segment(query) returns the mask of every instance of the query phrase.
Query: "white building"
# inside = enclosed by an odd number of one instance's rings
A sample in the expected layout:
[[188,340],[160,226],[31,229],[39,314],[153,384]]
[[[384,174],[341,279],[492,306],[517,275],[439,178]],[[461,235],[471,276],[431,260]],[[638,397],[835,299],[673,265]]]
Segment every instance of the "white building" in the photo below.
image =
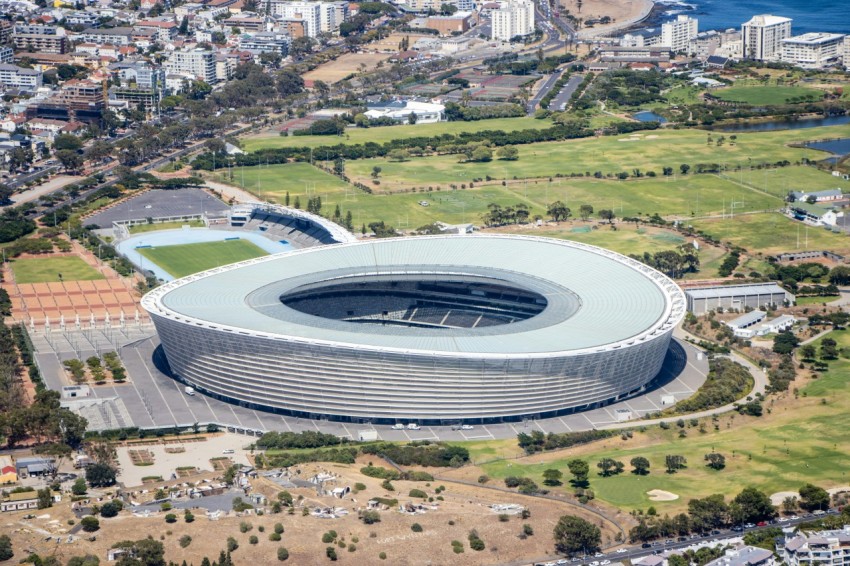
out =
[[320,31],[326,33],[330,33],[334,34],[338,33],[340,24],[344,22],[348,18],[349,6],[348,2],[341,2],[323,2],[319,3],[320,7]]
[[32,92],[41,87],[43,76],[41,72],[33,69],[25,68],[3,63],[5,64],[0,64],[0,85],[7,88],[15,88]]
[[781,57],[782,61],[807,69],[821,69],[838,63],[842,55],[845,36],[841,34],[825,33],[807,33],[802,35],[789,38],[782,40],[782,46]]
[[843,43],[842,61],[845,68],[850,68],[850,34],[844,38]]
[[843,565],[850,563],[850,526],[846,526],[840,530],[824,531],[808,534],[799,534],[791,538],[786,538],[783,543],[777,544],[776,549],[782,562],[790,566],[814,566],[818,564]]
[[669,22],[663,23],[661,27],[661,36],[660,45],[668,46],[675,52],[687,51],[689,47],[689,41],[698,35],[698,20],[685,15],[678,15],[677,19]]
[[315,37],[322,31],[322,7],[320,2],[308,2],[300,1],[294,2],[286,0],[270,0],[268,4],[268,13],[275,17],[297,19],[304,21],[305,34],[309,37]]
[[782,40],[791,37],[791,28],[792,20],[788,18],[770,15],[757,15],[742,25],[743,58],[762,61],[779,59],[782,49]]
[[170,73],[187,74],[210,84],[217,82],[216,71],[216,61],[215,54],[212,50],[196,49],[189,51],[177,51],[171,52],[164,64],[166,71]]
[[252,52],[254,54],[258,54],[266,52],[274,52],[285,56],[288,52],[289,46],[291,42],[291,37],[287,34],[280,32],[259,32],[252,34],[244,34],[240,37],[239,44],[240,49]]
[[754,334],[752,328],[763,321],[766,316],[766,312],[759,310],[753,310],[725,323],[729,327],[731,328],[735,336],[742,337],[750,337]]
[[774,566],[776,563],[773,553],[769,550],[750,546],[740,545],[736,547],[727,549],[722,557],[707,563],[706,566]]
[[370,104],[365,114],[369,119],[390,118],[399,122],[407,122],[412,112],[416,117],[416,123],[433,123],[445,120],[445,106],[441,104],[423,102],[408,100],[396,100],[386,103]]
[[525,36],[534,32],[535,26],[535,14],[534,3],[530,0],[511,0],[506,2],[497,10],[492,10],[491,21],[491,40],[507,41],[518,36]]

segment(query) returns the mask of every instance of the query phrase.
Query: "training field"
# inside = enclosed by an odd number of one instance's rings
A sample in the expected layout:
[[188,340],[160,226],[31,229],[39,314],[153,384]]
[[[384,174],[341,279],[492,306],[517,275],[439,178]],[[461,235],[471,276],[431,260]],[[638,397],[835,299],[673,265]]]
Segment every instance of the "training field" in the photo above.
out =
[[[250,152],[260,149],[286,147],[311,147],[358,144],[372,142],[381,144],[391,140],[424,136],[428,137],[446,134],[458,134],[464,132],[476,132],[488,130],[514,131],[528,129],[543,129],[554,126],[550,120],[540,120],[528,117],[506,118],[466,122],[444,122],[429,124],[387,126],[368,128],[348,128],[343,136],[281,136],[276,132],[266,132],[241,139],[243,150]],[[323,159],[321,155],[315,154],[315,160]]]
[[803,87],[770,85],[771,86],[737,86],[715,91],[711,94],[725,101],[736,102],[752,105],[777,105],[784,104],[792,99],[808,98],[815,101],[823,97],[823,92],[815,89]]
[[59,282],[60,280],[69,281],[87,281],[105,279],[103,275],[79,257],[71,256],[59,256],[55,257],[17,259],[11,263],[16,282],[20,284]]
[[307,163],[298,162],[284,164],[253,167],[236,167],[230,170],[218,170],[215,180],[242,188],[270,202],[284,204],[286,192],[290,193],[290,205],[294,206],[295,197],[299,196],[302,209],[306,207],[308,197],[318,195],[338,194],[344,195],[346,191],[363,193],[340,179]]
[[692,223],[697,228],[725,242],[730,242],[752,251],[768,255],[801,250],[829,250],[841,254],[850,253],[850,238],[844,233],[833,233],[823,228],[807,226],[778,213],[765,214],[741,215],[731,219],[721,219],[699,220]]
[[216,267],[267,255],[267,253],[254,244],[246,240],[239,239],[214,242],[208,242],[135,249],[143,256],[163,269],[176,278],[181,277]]
[[827,172],[808,166],[791,166],[773,169],[730,171],[723,175],[733,181],[741,182],[783,198],[791,191],[804,191],[808,192],[822,190],[840,188],[846,192],[850,192],[850,182],[834,176]]
[[[605,174],[630,173],[637,168],[644,172],[653,171],[660,175],[663,166],[673,167],[678,174],[680,164],[689,164],[693,170],[700,163],[715,163],[730,168],[789,160],[792,164],[804,158],[822,159],[826,154],[815,150],[787,147],[788,143],[850,135],[850,125],[821,128],[738,134],[734,144],[727,135],[723,145],[717,146],[718,133],[698,130],[661,130],[624,135],[516,146],[520,154],[517,161],[496,160],[484,163],[460,163],[458,155],[445,155],[417,158],[404,162],[392,162],[385,158],[346,161],[346,172],[350,177],[366,184],[371,183],[371,172],[375,166],[382,167],[381,186],[398,187],[416,187],[467,183],[473,179],[490,177],[495,180],[507,178],[549,177],[558,174],[601,172]],[[707,144],[709,135],[713,141]]]

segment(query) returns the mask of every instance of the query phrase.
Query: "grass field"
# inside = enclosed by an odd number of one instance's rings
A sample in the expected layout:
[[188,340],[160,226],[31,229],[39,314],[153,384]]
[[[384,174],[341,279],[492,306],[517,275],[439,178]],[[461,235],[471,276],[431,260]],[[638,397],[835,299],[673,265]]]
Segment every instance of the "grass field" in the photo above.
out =
[[[344,136],[292,136],[282,137],[276,132],[267,132],[240,139],[244,150],[251,152],[259,149],[285,147],[309,147],[330,146],[340,144],[360,144],[368,142],[382,143],[395,139],[405,139],[413,137],[493,130],[513,131],[527,129],[541,129],[553,126],[551,120],[540,120],[528,117],[520,117],[464,122],[444,122],[429,124],[388,126],[369,128],[348,128]],[[315,159],[321,159],[322,155],[316,154]]]
[[725,101],[736,102],[752,105],[778,105],[783,104],[792,99],[799,99],[803,97],[809,97],[813,100],[819,100],[823,95],[822,91],[806,87],[771,85],[765,86],[754,85],[750,86],[735,86],[715,91],[711,94]]
[[295,196],[300,197],[301,208],[306,208],[306,199],[314,193],[321,196],[338,194],[344,195],[347,187],[351,192],[363,193],[340,179],[307,163],[288,163],[288,164],[241,168],[237,167],[232,169],[232,179],[228,177],[228,172],[220,170],[213,176],[214,180],[240,187],[268,201],[283,204],[285,199],[285,194],[289,191],[291,198],[290,204],[294,206]]
[[850,192],[850,181],[846,181],[839,177],[834,177],[829,173],[810,166],[791,166],[772,169],[732,171],[727,172],[723,175],[732,181],[741,182],[783,198],[791,191],[799,190],[812,191],[840,188],[846,192]]
[[197,227],[204,227],[205,223],[201,220],[188,220],[190,221],[167,222],[161,223],[141,224],[129,227],[130,234],[137,234],[141,233],[165,230],[180,229],[184,226],[187,225],[194,228]]
[[219,266],[266,255],[267,253],[254,244],[246,240],[226,240],[228,241],[199,243],[149,248],[138,248],[137,251],[146,258],[159,266],[174,277],[181,277]]
[[466,183],[476,178],[490,177],[494,179],[547,177],[559,174],[600,172],[604,174],[631,173],[635,168],[660,174],[663,166],[673,167],[678,174],[680,164],[716,163],[729,168],[788,160],[793,163],[805,157],[815,159],[823,157],[823,152],[806,149],[787,147],[787,143],[850,135],[850,125],[821,128],[738,134],[734,145],[728,140],[721,146],[707,142],[708,133],[698,130],[663,130],[626,136],[606,136],[598,138],[534,144],[517,146],[520,158],[516,161],[495,161],[483,163],[460,163],[457,155],[446,155],[417,158],[404,162],[392,162],[384,158],[366,159],[346,162],[346,173],[351,177],[368,184],[374,166],[382,167],[381,187],[422,187]]
[[777,213],[736,216],[734,219],[714,219],[693,221],[694,226],[726,242],[741,246],[751,251],[769,255],[788,251],[805,250],[830,250],[842,254],[850,253],[850,238],[846,235],[833,233],[822,228],[810,227]]
[[[850,423],[850,398],[847,394],[850,381],[850,360],[842,359],[830,363],[830,371],[800,387],[800,399],[786,393],[775,403],[768,401],[770,411],[760,418],[745,418],[735,414],[722,415],[715,424],[707,420],[705,434],[688,424],[685,438],[678,438],[678,427],[666,431],[654,426],[626,441],[617,437],[574,449],[517,460],[509,457],[516,448],[516,442],[470,443],[468,447],[478,463],[498,456],[510,458],[482,464],[483,472],[499,481],[507,475],[531,477],[541,483],[543,470],[554,468],[566,471],[566,462],[576,457],[587,460],[591,467],[590,486],[598,498],[624,510],[645,509],[652,504],[662,513],[683,511],[689,498],[721,493],[730,497],[746,486],[756,486],[768,493],[798,489],[803,483],[810,482],[827,487],[847,485],[846,469],[850,463],[850,437],[845,432]],[[625,462],[627,473],[603,479],[595,473],[597,460],[609,457]],[[668,453],[685,456],[689,467],[675,474],[664,473],[664,458]],[[630,473],[629,459],[642,455],[651,461],[651,474],[642,477]],[[704,455],[713,451],[726,455],[726,469],[715,472],[704,465]],[[678,494],[680,499],[669,502],[651,502],[645,493],[654,488]],[[840,347],[850,347],[850,334],[841,330],[830,335],[838,341]],[[568,485],[554,490],[570,490]]]
[[106,279],[103,275],[80,258],[72,256],[16,259],[11,264],[17,284],[42,283],[48,282],[93,280]]

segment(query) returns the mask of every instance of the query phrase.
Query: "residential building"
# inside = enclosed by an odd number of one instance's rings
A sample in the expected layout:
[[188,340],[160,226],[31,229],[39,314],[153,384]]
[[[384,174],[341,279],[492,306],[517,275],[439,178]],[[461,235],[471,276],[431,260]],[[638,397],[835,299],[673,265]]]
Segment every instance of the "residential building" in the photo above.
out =
[[344,22],[348,18],[349,10],[349,2],[320,2],[320,26],[321,32],[334,34],[338,33],[340,24]]
[[845,36],[841,34],[825,33],[808,33],[801,35],[782,40],[781,60],[799,67],[809,69],[820,69],[838,64],[842,56],[843,47]]
[[78,25],[90,28],[95,28],[100,27],[100,20],[98,14],[92,12],[88,12],[75,10],[73,11],[69,11],[65,16],[65,23],[71,25]]
[[0,47],[0,63],[11,63],[14,59],[14,52],[12,48],[3,46],[4,47]]
[[128,63],[117,63],[110,65],[110,70],[116,73],[121,81],[122,86],[130,86],[134,85],[142,89],[152,89],[161,88],[164,83],[164,71],[160,68],[156,68],[145,62],[130,62]]
[[84,42],[98,44],[110,44],[122,46],[131,44],[133,35],[133,29],[128,27],[117,27],[113,28],[102,29],[88,28],[81,33],[81,37]]
[[761,61],[777,60],[780,56],[782,49],[782,40],[791,37],[791,30],[792,20],[788,18],[770,15],[757,15],[742,25],[743,58]]
[[665,46],[649,47],[632,47],[606,46],[599,49],[600,57],[602,62],[637,63],[655,63],[666,62],[671,59],[671,49]]
[[172,39],[177,36],[179,28],[178,24],[172,20],[165,21],[161,20],[141,20],[133,27],[134,31],[148,30],[155,31],[157,40],[164,42],[170,41]]
[[844,38],[843,42],[842,51],[842,60],[843,64],[846,68],[850,69],[850,34]]
[[842,529],[798,534],[792,537],[788,537],[783,541],[776,544],[776,551],[781,561],[790,566],[814,566],[818,564],[843,565],[850,562],[850,526],[846,526]]
[[627,33],[620,38],[619,45],[622,47],[644,47],[646,42],[644,35],[640,34],[631,34]]
[[34,489],[33,491],[14,493],[8,495],[0,501],[0,511],[5,512],[34,509],[38,509],[38,498],[37,493]]
[[42,72],[34,69],[24,68],[9,64],[4,63],[0,65],[0,85],[6,88],[15,88],[31,92],[34,91],[42,86]]
[[6,44],[12,36],[13,30],[14,29],[12,23],[8,20],[0,20],[0,44]]
[[65,34],[50,33],[16,33],[13,36],[14,49],[18,51],[38,53],[59,54],[63,54],[68,52],[68,38]]
[[688,311],[696,315],[702,315],[711,310],[722,309],[727,310],[731,309],[742,310],[746,308],[758,309],[762,307],[780,305],[786,302],[792,304],[796,297],[775,283],[766,283],[735,285],[723,285],[707,287],[691,288],[685,290]]
[[498,9],[492,11],[491,20],[491,40],[509,41],[516,36],[527,36],[535,31],[535,12],[534,3],[530,0],[509,0]]
[[698,20],[685,15],[678,15],[677,19],[672,21],[663,23],[661,27],[661,34],[660,45],[669,47],[675,52],[683,52],[688,50],[690,40],[698,35]]
[[371,104],[367,104],[367,110],[365,114],[369,119],[386,118],[390,118],[398,122],[405,122],[409,120],[411,114],[416,115],[416,123],[433,123],[445,120],[445,106],[441,104],[430,103],[411,100],[393,100],[395,101]]
[[239,48],[243,50],[249,51],[255,55],[266,52],[275,52],[285,56],[288,52],[291,39],[288,34],[281,32],[261,32],[252,34],[243,34],[239,40]]
[[270,0],[268,3],[268,13],[274,17],[303,20],[305,33],[308,37],[316,37],[322,30],[321,22],[322,20],[322,12],[320,2],[293,1],[285,0]]
[[224,26],[230,29],[237,28],[243,32],[254,33],[267,31],[268,25],[266,19],[262,17],[244,16],[232,16],[222,22]]
[[170,73],[187,74],[210,84],[217,82],[215,53],[211,50],[199,49],[188,51],[177,51],[171,52],[164,64],[166,71]]
[[743,545],[740,545],[726,550],[724,556],[707,563],[706,566],[773,566],[777,563],[772,551],[756,547]]
[[275,28],[286,32],[293,39],[307,36],[306,29],[306,25],[305,21],[299,18],[278,18]]

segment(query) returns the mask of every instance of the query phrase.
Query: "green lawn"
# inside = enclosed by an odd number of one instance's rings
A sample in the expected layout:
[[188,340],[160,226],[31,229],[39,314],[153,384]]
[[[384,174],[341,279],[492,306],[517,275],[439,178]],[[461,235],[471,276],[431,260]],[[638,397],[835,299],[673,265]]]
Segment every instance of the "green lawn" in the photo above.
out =
[[515,161],[496,160],[483,163],[460,163],[457,155],[445,155],[416,158],[403,162],[394,162],[384,158],[353,160],[346,162],[346,174],[366,184],[372,183],[371,174],[375,165],[382,168],[380,189],[407,187],[423,188],[468,183],[477,178],[499,180],[516,178],[536,178],[575,173],[592,174],[598,171],[604,174],[631,173],[636,169],[660,173],[664,166],[673,167],[678,174],[680,164],[716,163],[729,168],[788,160],[793,163],[805,158],[820,159],[824,153],[808,149],[787,147],[787,143],[850,135],[850,124],[833,127],[738,134],[734,144],[728,138],[722,146],[707,142],[707,132],[699,130],[679,130],[669,129],[625,135],[532,144],[517,146],[520,158]]
[[344,195],[347,189],[351,192],[363,193],[337,177],[307,163],[297,163],[252,167],[236,167],[229,171],[219,170],[213,178],[218,181],[240,187],[268,201],[283,204],[285,199],[285,194],[289,191],[291,198],[290,204],[294,206],[296,196],[300,197],[300,206],[306,209],[306,201],[309,196],[319,195],[338,194]]
[[833,233],[823,228],[809,227],[778,213],[768,213],[765,214],[741,215],[731,219],[696,220],[692,224],[697,228],[725,242],[730,242],[752,251],[769,255],[788,251],[805,250],[830,250],[842,254],[850,253],[850,239],[846,235]]
[[723,175],[728,179],[743,183],[783,198],[791,191],[799,190],[812,191],[840,188],[846,192],[850,192],[850,181],[846,181],[839,177],[834,177],[828,172],[809,166],[790,166],[788,167],[754,170],[728,171]]
[[715,91],[712,94],[725,101],[745,103],[751,105],[778,105],[787,103],[790,99],[799,99],[803,97],[809,97],[813,100],[820,100],[824,93],[816,89],[796,86],[784,86],[772,85],[764,86],[754,85],[752,86],[734,86]]
[[217,242],[210,242],[167,246],[152,248],[138,248],[137,251],[146,258],[159,266],[175,278],[181,277],[216,267],[244,260],[268,255],[265,251],[249,241],[240,239]]
[[[511,131],[527,129],[541,129],[553,126],[551,120],[540,120],[528,117],[520,117],[464,122],[443,122],[431,124],[405,125],[365,128],[348,128],[344,136],[281,136],[276,132],[269,132],[241,138],[243,149],[248,152],[260,149],[286,147],[315,147],[341,144],[359,144],[369,142],[382,143],[395,139],[404,139],[413,137],[493,130]],[[315,159],[322,159],[317,153]]]
[[205,223],[201,220],[190,220],[188,221],[182,221],[158,223],[142,224],[131,226],[129,229],[130,234],[134,234],[165,230],[180,229],[184,226],[187,225],[193,228],[200,227],[205,227]]
[[78,257],[70,256],[53,257],[20,259],[14,260],[11,264],[17,283],[21,284],[55,282],[59,282],[61,273],[61,280],[70,281],[97,280],[105,278],[101,273]]
[[795,301],[798,306],[815,305],[822,305],[836,300],[840,297],[837,295],[832,296],[824,296],[796,297]]

